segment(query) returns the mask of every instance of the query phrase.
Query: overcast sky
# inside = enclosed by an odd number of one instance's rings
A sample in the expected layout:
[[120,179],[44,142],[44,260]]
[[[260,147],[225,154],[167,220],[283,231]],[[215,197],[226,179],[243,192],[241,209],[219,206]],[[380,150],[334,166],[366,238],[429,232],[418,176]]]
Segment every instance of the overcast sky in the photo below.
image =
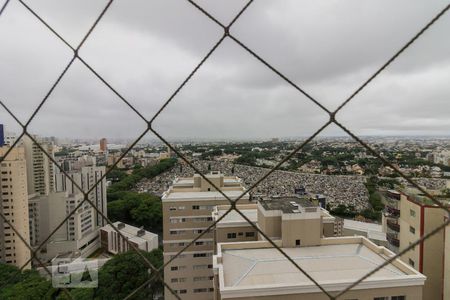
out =
[[[403,0],[343,1],[255,0],[231,29],[232,34],[328,108],[333,110],[444,7],[447,1]],[[224,31],[185,0],[119,0],[114,2],[80,51],[80,55],[149,120],[220,38]],[[188,137],[213,138],[259,138],[307,136],[327,122],[327,114],[230,39],[226,39],[155,121],[155,127],[161,134],[170,138]],[[360,135],[450,135],[450,13],[447,13],[410,48],[337,115],[337,119]],[[0,99],[25,123],[71,58],[72,52],[17,1],[12,0],[0,18]],[[104,137],[135,138],[145,129],[145,123],[77,60],[30,125],[30,132],[46,136],[95,138]],[[80,41],[104,6],[106,1],[95,0],[71,1],[67,0],[25,1],[75,47]],[[228,23],[246,2],[237,0],[215,1],[196,1],[223,23]],[[0,108],[0,123],[4,123],[10,131],[20,131],[13,120]],[[337,127],[330,127],[322,135],[343,135]]]

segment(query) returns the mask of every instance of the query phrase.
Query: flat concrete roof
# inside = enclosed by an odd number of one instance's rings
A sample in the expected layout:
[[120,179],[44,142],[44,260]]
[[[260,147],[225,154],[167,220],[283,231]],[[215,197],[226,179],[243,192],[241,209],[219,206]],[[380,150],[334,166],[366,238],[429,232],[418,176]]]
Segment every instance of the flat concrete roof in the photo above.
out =
[[[178,192],[173,192],[165,193],[162,198],[163,201],[180,200],[199,200],[206,199],[204,200],[211,199],[225,199],[222,194],[217,191],[192,191],[180,192],[176,191]],[[237,197],[241,195],[244,189],[240,189],[242,190],[221,191],[232,200],[236,199]],[[242,198],[248,199],[248,194]]]
[[[217,227],[240,226],[250,226],[250,225],[237,211],[233,210],[217,223]],[[257,210],[256,208],[254,209],[239,209],[244,215],[254,223],[258,222],[257,221]],[[218,213],[218,218],[219,218],[223,215],[224,215],[227,210],[219,210]]]
[[368,238],[373,240],[386,241],[386,234],[383,230],[382,225],[373,223],[362,222],[353,220],[344,219],[344,221],[343,228],[346,229],[363,232],[366,232]]
[[[113,223],[113,225],[117,228],[118,228],[121,233],[131,241],[138,243],[141,243],[147,241],[151,241],[155,238],[158,238],[158,235],[154,233],[144,230],[144,234],[140,236],[136,235],[140,229],[131,225],[118,221]],[[102,230],[108,231],[112,231],[117,232],[108,224],[100,228]],[[119,229],[119,223],[123,223],[125,225],[124,227]]]
[[191,187],[194,183],[194,180],[193,179],[181,178],[183,179],[179,179],[173,183],[175,183],[175,185],[181,185],[186,186],[191,185]]
[[[220,289],[225,297],[227,293],[272,293],[275,287],[281,294],[288,293],[299,293],[310,292],[317,287],[275,248],[252,248],[247,241],[247,245],[239,248],[238,243],[229,243],[221,244],[218,255],[221,259],[214,263],[219,270]],[[319,283],[338,290],[347,286],[386,261],[393,253],[382,247],[377,247],[366,239],[362,242],[358,243],[354,241],[363,241],[363,238],[357,237],[352,240],[347,238],[331,238],[337,242],[318,246],[293,248],[281,248],[288,255],[304,270]],[[365,280],[362,285],[356,288],[363,288],[365,283],[370,283],[372,288],[387,287],[393,284],[416,285],[423,285],[426,277],[396,259],[396,264],[389,264]],[[369,248],[365,243],[370,243],[374,249]]]
[[382,225],[373,223],[370,223],[352,220],[346,219],[344,219],[344,223],[342,227],[354,230],[362,231],[367,232],[371,231],[378,232],[382,232]]
[[306,196],[302,197],[294,196],[288,196],[284,197],[278,197],[264,198],[258,202],[263,206],[265,210],[280,210],[284,213],[294,213],[299,208],[293,205],[293,203],[305,208],[310,207],[319,207],[313,203],[310,198]]

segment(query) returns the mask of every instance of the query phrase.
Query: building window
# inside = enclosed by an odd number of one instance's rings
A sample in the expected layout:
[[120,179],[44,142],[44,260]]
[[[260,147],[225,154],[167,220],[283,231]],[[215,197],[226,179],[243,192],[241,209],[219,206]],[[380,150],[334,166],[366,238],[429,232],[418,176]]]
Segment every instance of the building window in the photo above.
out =
[[246,232],[245,235],[247,237],[254,237],[255,236],[255,232]]
[[179,293],[182,294],[186,294],[187,292],[187,290],[185,289],[179,290]]
[[389,297],[375,297],[374,300],[389,300]]
[[239,236],[243,236],[243,232],[239,232],[238,235]]
[[209,279],[209,277],[205,276],[202,276],[198,277],[193,277],[193,282],[204,281],[210,280]]
[[177,266],[173,266],[172,268],[171,266],[171,271],[175,271],[179,269],[178,268]]
[[414,210],[410,209],[410,216],[415,217],[416,216],[416,212]]
[[192,208],[194,210],[199,210],[200,207],[197,205],[193,205]]
[[198,270],[207,269],[207,265],[193,265],[193,270]]
[[236,233],[228,233],[227,236],[228,239],[235,239],[236,237]]
[[295,242],[295,244],[298,248],[301,244],[301,242],[298,238]]
[[411,266],[414,267],[415,266],[415,262],[411,259],[408,260],[410,261],[408,261]]
[[199,257],[206,257],[207,255],[207,253],[194,253],[193,256],[194,258]]
[[196,293],[201,293],[208,292],[208,289],[206,288],[201,288],[197,289],[194,289],[193,292]]
[[391,300],[406,300],[406,296],[393,296],[392,295]]
[[412,234],[415,234],[415,228],[411,226],[410,225],[410,229],[409,229]]

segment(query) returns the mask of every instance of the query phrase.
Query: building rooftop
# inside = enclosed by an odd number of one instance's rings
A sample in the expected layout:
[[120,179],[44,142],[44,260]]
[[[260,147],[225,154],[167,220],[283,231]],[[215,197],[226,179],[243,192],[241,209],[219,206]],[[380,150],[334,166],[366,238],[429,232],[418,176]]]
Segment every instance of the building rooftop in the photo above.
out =
[[[169,191],[165,192],[162,197],[162,201],[179,200],[187,200],[191,199],[200,200],[207,200],[224,199],[223,195],[217,191],[193,191],[173,192]],[[226,191],[221,191],[232,200],[236,199],[245,190],[230,190]],[[248,194],[243,197],[243,199],[248,199]]]
[[[113,223],[114,226],[126,237],[131,241],[135,242],[136,243],[141,243],[147,241],[152,241],[153,239],[158,237],[158,235],[153,233],[124,223],[119,221]],[[101,227],[101,230],[111,231],[115,231],[109,224],[105,225],[107,226]]]
[[300,196],[287,196],[283,197],[277,197],[265,198],[259,201],[259,202],[265,210],[279,210],[285,213],[294,213],[299,212],[299,206],[303,208],[308,208],[317,207],[319,206],[311,201],[310,197],[306,196],[298,197]]
[[[162,201],[193,200],[219,200],[224,199],[223,195],[212,187],[198,174],[194,174],[194,177],[180,177],[175,179],[172,185],[162,196]],[[245,187],[242,184],[242,180],[235,176],[225,176],[219,172],[212,172],[206,175],[206,177],[215,182],[216,186],[228,197],[232,200],[236,199],[239,196],[245,191]],[[249,199],[249,195],[247,194],[242,197],[244,199]],[[223,179],[223,182],[219,181]]]
[[382,225],[377,224],[375,223],[371,223],[358,221],[346,219],[344,219],[344,222],[343,227],[346,228],[359,231],[368,232],[383,232]]
[[[219,275],[219,281],[222,298],[246,294],[248,296],[307,293],[319,291],[315,285],[276,249],[266,242],[247,242],[243,243],[233,243],[219,244],[218,254],[214,260],[215,268]],[[340,291],[381,264],[394,254],[383,247],[379,247],[362,237],[322,238],[322,245],[318,246],[293,248],[282,248],[296,263],[329,291]],[[385,267],[356,287],[357,289],[408,285],[423,285],[425,277],[399,260],[395,260],[392,264]]]
[[[216,227],[225,227],[246,226],[251,226],[236,210],[232,210],[221,220],[217,223]],[[246,205],[240,208],[238,204],[238,208],[252,223],[257,223],[257,212],[256,205]],[[218,206],[214,213],[215,220],[216,220],[223,216],[230,206]]]

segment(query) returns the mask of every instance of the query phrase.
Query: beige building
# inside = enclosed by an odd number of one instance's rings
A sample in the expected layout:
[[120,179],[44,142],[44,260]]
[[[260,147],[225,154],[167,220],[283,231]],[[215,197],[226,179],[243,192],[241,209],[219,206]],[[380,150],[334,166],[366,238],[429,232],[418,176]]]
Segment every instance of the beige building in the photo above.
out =
[[112,226],[108,224],[100,229],[100,235],[101,245],[104,250],[110,253],[115,254],[122,253],[132,249],[132,247],[128,244],[131,243],[138,249],[149,252],[158,247],[158,235],[142,229],[120,222],[112,223],[120,232],[124,237],[121,236]]
[[[29,226],[28,203],[27,178],[25,156],[23,148],[14,148],[0,164],[0,211],[15,228],[18,232],[25,240],[29,245]],[[0,222],[0,261],[20,267],[22,267],[30,258],[30,250],[22,241],[11,227],[1,217]],[[0,158],[5,155],[10,147],[0,147]]]
[[[98,212],[86,201],[52,236],[37,254],[42,260],[49,261],[55,257],[63,254],[72,253],[84,257],[88,256],[100,247],[99,229],[107,223]],[[30,230],[30,240],[32,246],[37,246],[48,237],[53,230],[66,218],[67,214],[83,201],[84,196],[66,175],[62,173],[56,173],[54,180],[55,191],[43,196],[35,195],[29,198]],[[88,191],[103,175],[106,172],[105,167],[84,167],[79,171],[73,171],[68,173],[72,180],[76,182],[84,191]],[[90,201],[92,201],[103,214],[107,215],[106,188],[106,179],[104,178],[88,196]]]
[[[168,261],[213,223],[212,212],[215,206],[229,204],[228,200],[199,175],[195,174],[192,178],[177,178],[169,189],[162,195],[163,213],[163,231],[164,263]],[[179,295],[183,299],[213,299],[213,282],[212,259],[214,248],[214,232],[207,232],[190,247],[164,269],[164,279]],[[217,172],[213,172],[206,177],[212,182],[226,195],[231,199],[235,199],[245,190],[240,179],[236,177],[229,177]],[[243,204],[249,204],[249,198],[247,194],[239,202]],[[175,299],[167,289],[165,293],[165,299]]]
[[[28,185],[28,195],[47,195],[54,190],[54,164],[32,140],[27,135],[22,139],[22,143],[25,150]],[[52,144],[46,143],[35,137],[41,146],[49,155],[53,157],[54,153]]]
[[[218,221],[215,227],[214,234],[214,243],[215,247],[219,243],[224,242],[258,241],[258,231],[248,223],[237,211],[233,210],[223,217],[223,216],[229,209],[231,205],[221,205],[215,207],[212,215],[214,221]],[[257,204],[243,204],[237,206],[240,211],[255,225],[257,226]]]
[[[445,228],[444,237],[444,261],[443,282],[444,284],[443,289],[443,295],[444,295],[443,299],[450,299],[450,226],[446,226]],[[444,219],[447,221],[448,219],[449,218]]]
[[[267,221],[277,228],[274,234],[270,229],[267,234],[272,236],[273,239],[279,239],[278,232],[282,231],[283,218],[286,218],[286,213],[292,213],[302,209],[302,205],[305,206],[314,207],[321,220],[321,231],[323,236],[327,237],[331,237],[335,236],[335,217],[331,216],[328,211],[318,206],[317,202],[313,199],[306,195],[302,196],[297,195],[295,196],[273,197],[260,200],[260,203],[244,204],[238,204],[237,207],[257,228],[263,229],[258,222],[263,220],[263,227],[267,228]],[[233,210],[223,217],[223,216],[229,209],[231,205],[222,205],[215,207],[213,213],[213,220],[218,221],[215,227],[214,234],[214,243],[250,241],[255,241],[263,239],[259,232],[242,217],[237,211]],[[262,218],[263,214],[268,214],[267,210],[270,210],[270,218]]]
[[[214,280],[216,291],[215,299],[273,299],[328,300],[328,297],[276,249],[267,241],[219,243],[217,254],[214,258],[214,267],[215,275]],[[276,241],[283,251],[322,285],[325,290],[335,295],[343,290],[353,282],[373,269],[375,265],[380,265],[389,257],[394,254],[384,247],[377,246],[364,237],[334,237],[321,239],[319,245],[304,247],[284,247],[281,240]],[[422,299],[422,287],[424,283],[425,277],[409,266],[399,260],[395,261],[361,283],[346,294],[341,298],[362,300],[387,299],[418,300]]]
[[[410,189],[408,194],[402,193],[400,199],[400,216],[398,220],[399,232],[399,250],[404,249],[424,235],[428,234],[436,228],[444,223],[447,215],[444,210],[439,207],[425,197],[420,196]],[[444,265],[444,247],[445,234],[442,230],[418,245],[403,255],[401,259],[420,272],[424,274],[427,278],[424,288],[424,299],[443,299],[444,281],[443,283]],[[448,205],[448,201],[443,201],[444,204]]]
[[117,165],[115,167],[119,169],[128,168],[134,165],[134,161],[133,157],[128,156],[121,159],[120,158],[122,154],[121,152],[114,152],[116,153],[108,154],[107,159],[107,165],[110,166],[114,165],[117,161]]
[[[384,247],[376,245],[364,237],[325,237],[326,234],[334,233],[334,220],[318,206],[304,198],[285,198],[260,200],[257,207],[257,224],[273,241],[301,267],[320,283],[326,290],[335,295],[344,289],[356,280],[374,269],[374,267],[383,263],[394,254]],[[215,299],[293,299],[324,300],[329,298],[275,248],[260,235],[257,241],[242,241],[219,243],[213,261]],[[364,281],[345,295],[342,299],[372,300],[377,299],[400,299],[417,300],[422,299],[422,288],[426,277],[398,259]]]
[[103,139],[100,139],[99,147],[100,151],[105,152],[103,153],[107,152],[107,139],[105,138],[101,138]]

